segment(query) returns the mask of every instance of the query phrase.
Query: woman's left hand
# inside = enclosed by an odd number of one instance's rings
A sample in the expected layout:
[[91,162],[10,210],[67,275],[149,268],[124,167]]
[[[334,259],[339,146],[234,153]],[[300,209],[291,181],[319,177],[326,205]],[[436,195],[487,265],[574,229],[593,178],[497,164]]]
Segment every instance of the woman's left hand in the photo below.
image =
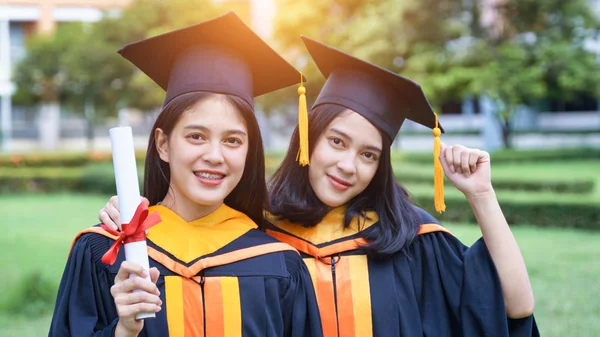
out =
[[486,151],[468,148],[461,145],[447,146],[441,142],[441,148],[440,159],[445,175],[453,184],[456,188],[466,195],[470,195],[488,192],[492,191],[491,177],[490,156]]

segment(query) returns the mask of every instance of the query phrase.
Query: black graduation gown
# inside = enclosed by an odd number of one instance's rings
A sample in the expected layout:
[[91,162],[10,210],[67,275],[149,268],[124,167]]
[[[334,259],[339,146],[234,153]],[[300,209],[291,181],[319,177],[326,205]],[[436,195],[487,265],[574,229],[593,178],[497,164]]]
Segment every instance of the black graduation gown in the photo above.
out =
[[[157,282],[163,306],[154,318],[146,319],[139,337],[262,336],[322,336],[318,307],[309,274],[298,252],[254,228],[255,224],[244,215],[225,206],[195,223],[194,228],[166,208],[158,206],[162,222],[150,229],[147,241],[151,267],[159,268],[160,276]],[[102,263],[101,258],[114,241],[100,227],[92,227],[76,238],[61,281],[49,334],[50,337],[112,336],[119,317],[110,290],[119,267],[124,260],[124,249],[120,250],[116,263],[111,266]],[[191,259],[188,251],[211,252]],[[173,233],[168,239],[163,233]]]
[[494,336],[527,337],[539,335],[533,315],[522,319],[509,319],[506,314],[501,286],[494,264],[483,240],[479,240],[469,248],[465,246],[430,215],[420,209],[423,224],[419,234],[409,247],[408,254],[397,253],[385,259],[377,259],[367,256],[357,246],[365,243],[361,235],[370,229],[377,217],[374,212],[367,212],[372,220],[363,231],[358,231],[355,220],[349,229],[341,230],[344,209],[334,209],[317,227],[307,228],[284,221],[272,221],[266,224],[268,233],[276,238],[293,246],[301,252],[313,279],[321,314],[324,336],[331,337],[453,336]]

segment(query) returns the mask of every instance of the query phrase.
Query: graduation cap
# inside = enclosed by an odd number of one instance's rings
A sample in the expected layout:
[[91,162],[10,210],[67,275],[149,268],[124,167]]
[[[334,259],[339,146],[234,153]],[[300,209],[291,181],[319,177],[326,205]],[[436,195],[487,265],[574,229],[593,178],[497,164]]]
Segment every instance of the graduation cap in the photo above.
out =
[[443,130],[438,124],[437,116],[432,109],[419,84],[407,78],[383,68],[355,57],[330,46],[304,36],[300,36],[314,61],[327,80],[312,108],[325,104],[334,104],[343,106],[358,113],[382,131],[392,142],[396,136],[406,118],[433,129],[434,141],[434,179],[436,206],[436,210],[440,212],[445,209],[443,198],[443,170],[438,158],[440,151],[440,142],[439,137]]
[[183,94],[200,91],[236,95],[254,107],[254,97],[295,84],[302,80],[302,75],[259,37],[232,11],[226,14],[211,20],[126,45],[117,52],[131,62],[148,76],[157,84],[167,92],[163,107],[175,98]]

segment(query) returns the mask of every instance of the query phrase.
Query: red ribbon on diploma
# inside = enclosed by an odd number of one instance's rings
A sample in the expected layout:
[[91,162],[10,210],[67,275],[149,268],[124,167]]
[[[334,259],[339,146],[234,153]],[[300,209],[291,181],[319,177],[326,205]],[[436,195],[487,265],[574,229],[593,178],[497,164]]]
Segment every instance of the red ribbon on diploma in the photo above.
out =
[[148,215],[148,208],[145,203],[141,202],[138,206],[130,223],[122,225],[122,231],[119,232],[102,224],[101,227],[109,233],[118,237],[111,247],[103,256],[101,260],[103,263],[111,265],[115,262],[122,244],[125,244],[133,242],[145,241],[146,237],[146,230],[157,224],[161,221],[160,215],[156,211]]

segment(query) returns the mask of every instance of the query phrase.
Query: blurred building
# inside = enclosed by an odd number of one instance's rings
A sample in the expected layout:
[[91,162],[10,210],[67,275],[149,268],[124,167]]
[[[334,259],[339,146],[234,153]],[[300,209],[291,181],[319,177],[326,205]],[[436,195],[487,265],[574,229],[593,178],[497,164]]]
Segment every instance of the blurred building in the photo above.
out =
[[[9,140],[16,136],[25,138],[34,137],[35,128],[28,127],[18,128],[19,123],[28,126],[38,117],[36,110],[11,105],[11,97],[15,87],[11,82],[11,71],[20,59],[24,57],[26,51],[25,44],[26,38],[33,34],[51,34],[60,23],[71,22],[94,22],[100,20],[103,15],[117,15],[119,11],[135,0],[0,0],[0,129],[2,148],[5,151],[11,148]],[[236,10],[237,14],[252,25],[260,35],[265,36],[269,35],[271,31],[270,19],[274,13],[273,0],[194,0],[199,2],[206,1],[212,1],[224,4],[231,4]]]
[[[45,144],[39,138],[38,125],[40,121],[38,109],[13,106],[11,96],[14,89],[11,80],[11,69],[25,54],[25,39],[35,33],[50,34],[63,22],[92,22],[100,20],[103,15],[115,15],[135,0],[0,0],[0,141],[2,145],[0,152],[11,150],[16,151],[34,150],[36,145]],[[545,99],[537,107],[520,107],[514,120],[514,129],[523,131],[534,130],[549,132],[545,134],[520,135],[515,142],[516,147],[531,148],[573,146],[600,146],[600,102],[597,97],[581,96],[567,102]],[[449,101],[441,106],[441,121],[455,139],[448,141],[491,150],[497,147],[500,131],[494,119],[495,104],[484,97],[473,97],[462,100]],[[275,0],[188,0],[196,2],[212,1],[233,9],[263,37],[268,38],[272,31],[272,19],[276,13]],[[272,116],[268,118],[257,111],[266,148],[280,150],[286,147],[295,122],[283,116]],[[64,148],[81,149],[86,120],[79,116],[62,116],[60,122],[60,136],[67,144]],[[414,133],[397,144],[402,149],[418,150],[429,145],[430,132],[409,121],[403,126],[404,134]],[[499,34],[503,31],[503,25],[496,12],[496,7],[508,0],[478,0],[483,6],[481,23]],[[587,48],[596,53],[600,64],[600,39],[595,39],[586,44]],[[592,9],[600,16],[600,0],[589,0]],[[146,134],[151,120],[138,125],[141,134]],[[95,146],[104,148],[107,144]],[[14,139],[12,146],[8,140]]]
[[0,0],[0,121],[3,140],[2,144],[4,149],[9,148],[10,144],[8,140],[12,138],[12,127],[14,119],[24,119],[26,111],[18,108],[13,109],[11,102],[11,97],[14,87],[11,81],[11,71],[13,67],[25,54],[25,41],[28,36],[36,33],[45,34],[51,34],[60,23],[77,21],[82,22],[91,22],[99,20],[102,16],[104,11],[111,11],[118,10],[128,5],[132,0]]

